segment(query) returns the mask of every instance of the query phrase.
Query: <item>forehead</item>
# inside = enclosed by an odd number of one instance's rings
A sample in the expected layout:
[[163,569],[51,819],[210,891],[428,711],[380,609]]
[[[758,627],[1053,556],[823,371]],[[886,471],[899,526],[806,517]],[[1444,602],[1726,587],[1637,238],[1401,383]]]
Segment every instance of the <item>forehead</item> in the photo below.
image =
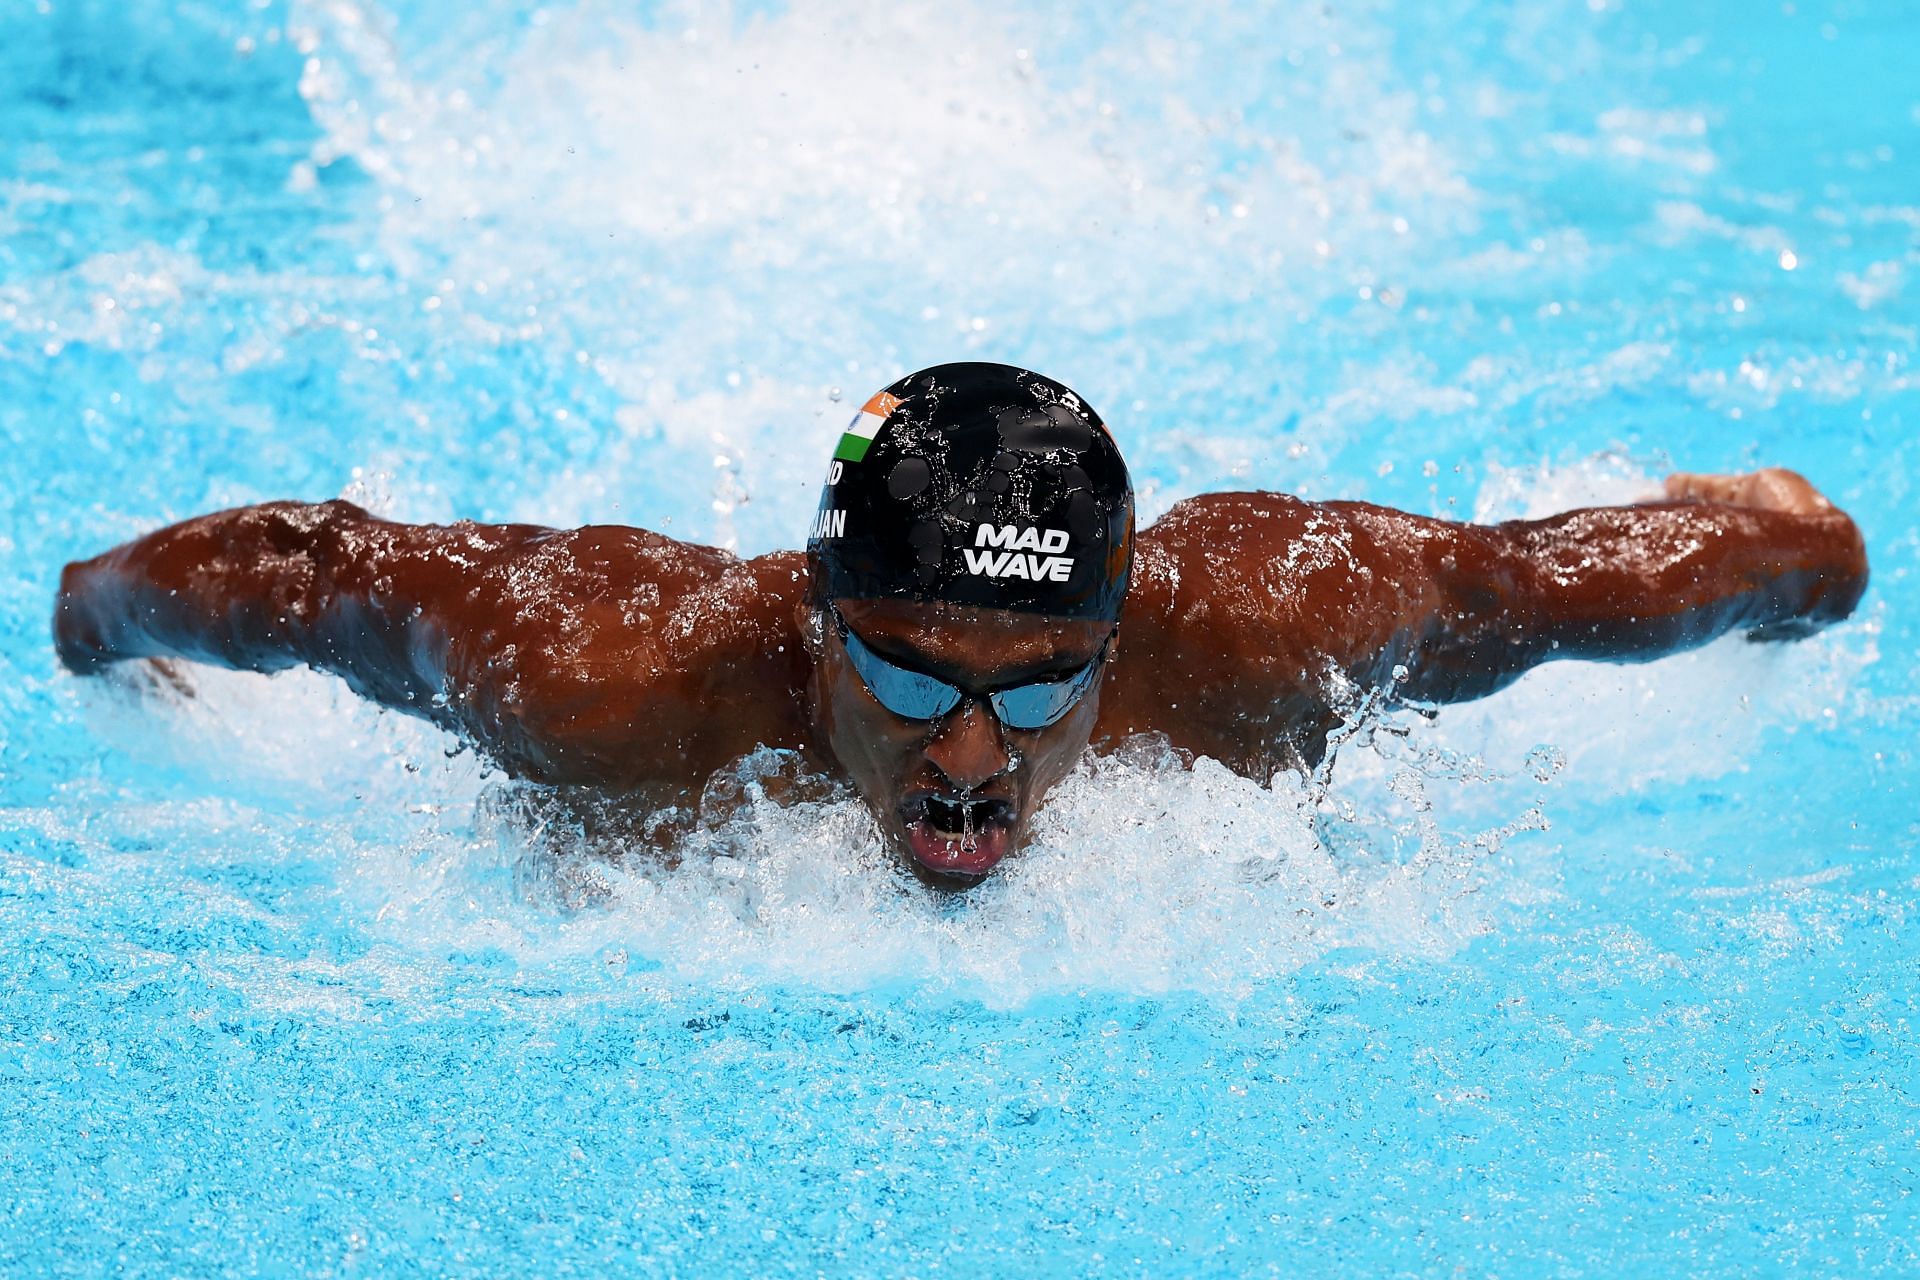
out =
[[1107,621],[1064,618],[940,602],[846,599],[835,602],[840,614],[868,645],[887,656],[910,661],[935,674],[951,674],[970,681],[987,682],[1064,670],[1084,665],[1096,656],[1113,625]]

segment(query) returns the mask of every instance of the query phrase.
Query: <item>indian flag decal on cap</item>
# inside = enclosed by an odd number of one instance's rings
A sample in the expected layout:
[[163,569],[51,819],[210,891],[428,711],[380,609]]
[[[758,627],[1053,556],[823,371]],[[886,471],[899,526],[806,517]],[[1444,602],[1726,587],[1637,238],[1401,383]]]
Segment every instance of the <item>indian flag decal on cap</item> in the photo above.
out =
[[901,402],[900,398],[883,391],[873,395],[845,430],[833,455],[835,460],[858,463],[863,460],[874,438],[886,419]]

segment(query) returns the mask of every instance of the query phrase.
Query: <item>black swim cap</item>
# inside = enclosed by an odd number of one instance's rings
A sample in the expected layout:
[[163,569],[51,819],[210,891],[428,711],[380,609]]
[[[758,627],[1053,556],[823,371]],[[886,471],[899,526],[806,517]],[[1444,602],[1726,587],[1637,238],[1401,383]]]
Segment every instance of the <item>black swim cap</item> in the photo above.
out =
[[1130,579],[1134,499],[1125,462],[1098,415],[1065,385],[1026,370],[985,362],[935,366],[903,378],[870,398],[840,440],[808,543],[812,596],[819,604],[839,599],[906,598],[1087,619],[1117,619]]

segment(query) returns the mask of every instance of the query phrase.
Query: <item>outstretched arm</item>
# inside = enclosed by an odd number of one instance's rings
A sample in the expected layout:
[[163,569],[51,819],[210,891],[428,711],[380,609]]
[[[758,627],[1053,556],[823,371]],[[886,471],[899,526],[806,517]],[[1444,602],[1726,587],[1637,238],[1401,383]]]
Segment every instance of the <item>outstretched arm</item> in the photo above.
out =
[[1403,695],[1419,700],[1448,701],[1476,697],[1500,688],[1537,663],[1560,657],[1638,662],[1696,646],[1732,630],[1758,640],[1802,636],[1849,616],[1864,592],[1868,573],[1863,541],[1855,523],[1795,472],[1771,469],[1742,476],[1673,475],[1666,481],[1667,502],[1572,511],[1548,518],[1486,526],[1442,525],[1439,534],[1405,533],[1424,545],[1437,589],[1435,604],[1414,637]]
[[[424,610],[438,583],[418,580],[421,559],[450,531],[388,524],[343,501],[314,504],[278,502],[214,513],[167,527],[63,570],[54,616],[55,647],[63,663],[76,674],[93,674],[121,661],[143,658],[184,658],[237,669],[269,672],[305,664],[343,676],[360,693],[389,706],[428,709],[446,681],[448,639]],[[469,553],[491,561],[541,531],[510,526],[486,531]]]
[[1544,519],[1482,526],[1427,518],[1364,503],[1312,503],[1278,494],[1228,493],[1188,499],[1140,536],[1115,668],[1102,695],[1101,736],[1164,731],[1177,746],[1260,777],[1280,766],[1314,763],[1356,694],[1379,689],[1419,702],[1457,701],[1490,694],[1550,658],[1645,660],[1698,644],[1734,629],[1764,639],[1802,634],[1848,616],[1865,590],[1867,571],[1863,543],[1852,521],[1791,472],[1771,471],[1744,477],[1673,476],[1665,502],[1574,511]]
[[797,720],[791,602],[800,578],[789,556],[750,561],[628,527],[602,526],[564,531],[525,525],[409,525],[379,520],[352,504],[279,502],[221,512],[178,524],[65,569],[53,620],[61,661],[83,675],[130,658],[177,657],[259,672],[306,665],[341,676],[362,696],[428,718],[462,735],[514,774],[544,781],[685,789],[756,744],[791,745]]

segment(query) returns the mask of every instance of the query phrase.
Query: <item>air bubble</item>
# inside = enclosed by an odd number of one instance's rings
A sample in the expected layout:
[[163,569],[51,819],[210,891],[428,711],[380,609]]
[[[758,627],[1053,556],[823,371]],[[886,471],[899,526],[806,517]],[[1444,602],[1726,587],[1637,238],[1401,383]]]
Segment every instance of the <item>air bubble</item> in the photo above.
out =
[[1545,783],[1550,781],[1562,772],[1566,764],[1566,757],[1558,747],[1548,744],[1543,744],[1534,747],[1526,756],[1524,767],[1538,782]]

